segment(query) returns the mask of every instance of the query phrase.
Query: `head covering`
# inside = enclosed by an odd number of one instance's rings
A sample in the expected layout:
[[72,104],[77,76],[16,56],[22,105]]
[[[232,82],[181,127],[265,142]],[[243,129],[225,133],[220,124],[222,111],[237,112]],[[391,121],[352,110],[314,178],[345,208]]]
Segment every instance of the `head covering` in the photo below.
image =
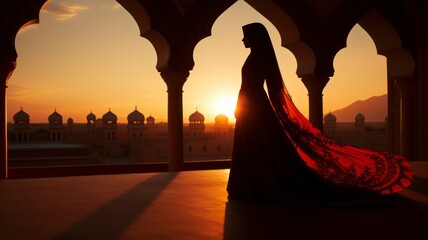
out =
[[278,90],[286,91],[280,71],[275,53],[269,34],[267,30],[263,24],[256,22],[245,25],[242,27],[244,35],[248,40],[251,50],[251,54],[256,58],[260,65],[267,69],[267,77],[266,82],[268,87],[269,95],[272,92],[278,92]]
[[242,27],[244,35],[249,40],[252,50],[269,50],[265,48],[270,48],[273,50],[269,34],[265,27],[260,23],[256,22],[256,23],[247,24]]

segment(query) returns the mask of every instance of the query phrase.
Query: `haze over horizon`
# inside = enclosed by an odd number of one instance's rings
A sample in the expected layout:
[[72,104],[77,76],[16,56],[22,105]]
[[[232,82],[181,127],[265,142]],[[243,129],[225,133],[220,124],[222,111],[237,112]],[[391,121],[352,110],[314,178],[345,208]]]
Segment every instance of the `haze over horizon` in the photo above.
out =
[[[118,121],[124,123],[128,114],[134,110],[135,106],[147,117],[151,114],[158,121],[167,121],[167,100],[166,85],[155,68],[156,62],[156,54],[150,42],[139,36],[139,30],[132,16],[114,0],[53,0],[46,4],[40,14],[40,23],[28,26],[18,33],[16,39],[16,46],[18,54],[18,64],[8,84],[8,121],[12,122],[13,115],[22,108],[31,116],[31,122],[47,122],[47,118],[55,109],[66,119],[71,116],[75,122],[86,122],[86,115],[92,111],[99,118],[110,109],[118,116]],[[261,22],[267,27],[271,36],[286,85],[295,103],[305,116],[309,115],[307,91],[300,79],[296,75],[296,60],[290,51],[280,46],[281,41],[278,32],[271,23],[243,1],[238,1],[219,17],[212,27],[212,36],[204,39],[196,46],[194,53],[195,66],[183,88],[183,110],[184,122],[188,122],[188,116],[196,110],[204,114],[207,122],[214,121],[215,116],[221,113],[226,114],[234,123],[233,111],[240,84],[240,70],[249,50],[243,47],[241,26],[253,22]],[[324,112],[340,109],[356,101],[386,94],[386,62],[385,57],[377,55],[375,46],[370,36],[357,24],[349,34],[347,46],[337,54],[334,63],[336,72],[324,90]]]

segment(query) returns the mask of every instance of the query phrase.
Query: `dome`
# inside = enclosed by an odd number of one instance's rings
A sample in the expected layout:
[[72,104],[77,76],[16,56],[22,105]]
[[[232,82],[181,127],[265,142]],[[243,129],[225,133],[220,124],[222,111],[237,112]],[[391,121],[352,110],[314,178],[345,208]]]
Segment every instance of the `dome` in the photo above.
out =
[[216,116],[215,119],[215,123],[218,124],[228,124],[228,120],[229,120],[227,116],[223,114],[220,114]]
[[137,110],[137,107],[135,107],[135,110],[129,114],[127,118],[129,124],[130,123],[143,123],[145,119],[145,117],[142,113]]
[[205,118],[203,114],[202,114],[196,110],[196,112],[192,113],[189,117],[189,121],[192,122],[204,122]]
[[365,116],[359,112],[355,117],[355,121],[364,121],[365,120]]
[[109,108],[109,111],[102,116],[102,119],[103,123],[117,123],[117,117]]
[[93,123],[96,119],[95,113],[94,115],[92,112],[91,110],[90,114],[88,114],[86,118],[88,122],[92,121]]
[[63,118],[61,114],[60,116],[60,114],[56,112],[56,109],[50,116],[49,114],[48,120],[50,124],[62,124]]
[[154,124],[155,122],[155,118],[150,115],[146,120],[148,124]]
[[13,119],[15,123],[29,123],[30,119],[29,113],[28,115],[27,113],[23,111],[22,106],[20,110],[20,111],[14,114]]
[[68,125],[69,124],[73,124],[74,122],[74,121],[70,116],[67,120]]
[[331,112],[329,113],[324,117],[324,121],[327,122],[336,121],[337,119],[335,115],[334,116]]

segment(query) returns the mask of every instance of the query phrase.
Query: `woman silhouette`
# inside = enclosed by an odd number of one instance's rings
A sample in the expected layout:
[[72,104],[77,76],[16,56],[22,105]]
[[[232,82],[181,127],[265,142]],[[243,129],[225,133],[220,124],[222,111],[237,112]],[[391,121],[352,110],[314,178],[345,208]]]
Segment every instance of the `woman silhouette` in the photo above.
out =
[[[265,27],[259,23],[254,23],[243,26],[244,36],[243,40],[245,47],[252,49],[242,68],[242,83],[235,112],[236,120],[232,160],[227,190],[230,198],[238,198],[281,201],[294,204],[326,202],[331,203],[335,200],[369,198],[396,193],[409,186],[412,178],[412,170],[407,160],[402,157],[385,152],[359,148],[341,144],[329,138],[311,125],[307,119],[296,108],[284,85],[269,35]],[[264,89],[265,80],[267,85],[268,95]]]

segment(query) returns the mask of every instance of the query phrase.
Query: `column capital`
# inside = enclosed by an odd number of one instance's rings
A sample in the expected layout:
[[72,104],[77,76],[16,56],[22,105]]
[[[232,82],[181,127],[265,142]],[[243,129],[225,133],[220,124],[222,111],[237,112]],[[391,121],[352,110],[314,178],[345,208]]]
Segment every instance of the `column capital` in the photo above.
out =
[[322,96],[322,92],[324,88],[328,82],[330,78],[329,77],[311,76],[303,76],[301,79],[308,91],[309,96],[310,95],[315,94],[321,94]]
[[168,90],[169,93],[174,92],[178,92],[176,91],[182,92],[182,88],[187,79],[188,75],[189,77],[190,71],[188,70],[166,70],[161,72],[161,76],[166,84],[167,84]]
[[309,120],[315,128],[317,128],[321,131],[323,131],[323,96],[322,92],[324,88],[329,80],[329,77],[322,77],[314,75],[309,76],[302,76],[302,81],[307,89],[309,98]]

